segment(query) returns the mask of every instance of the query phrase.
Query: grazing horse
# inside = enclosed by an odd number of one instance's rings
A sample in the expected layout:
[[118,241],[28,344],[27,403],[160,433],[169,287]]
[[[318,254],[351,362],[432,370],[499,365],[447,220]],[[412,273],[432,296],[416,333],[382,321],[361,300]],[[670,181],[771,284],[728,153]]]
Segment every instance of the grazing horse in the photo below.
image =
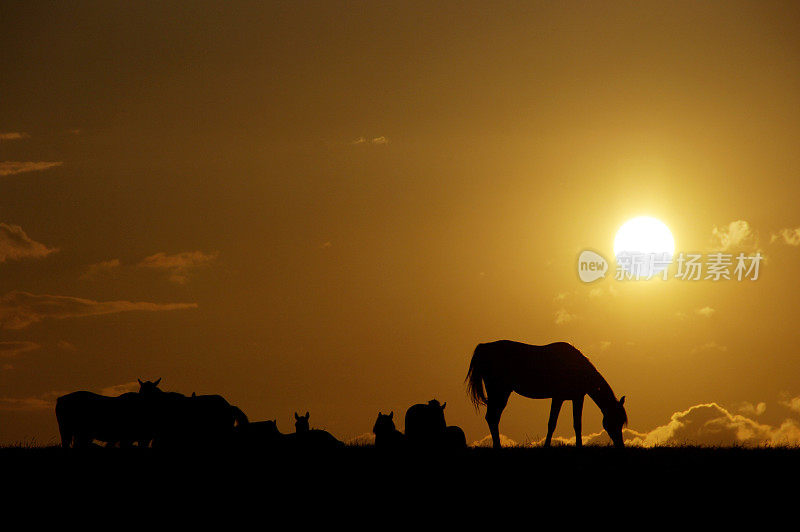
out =
[[588,395],[598,406],[603,414],[603,426],[616,447],[624,447],[622,428],[627,422],[627,416],[624,406],[624,395],[619,401],[609,385],[592,364],[579,350],[567,343],[561,342],[539,346],[504,340],[478,345],[473,354],[466,379],[469,396],[476,408],[483,404],[487,407],[486,418],[491,434],[494,448],[500,448],[499,421],[512,391],[532,399],[552,398],[545,446],[549,448],[562,403],[566,400],[572,400],[576,446],[581,447],[581,421],[584,396]]
[[393,410],[389,415],[385,415],[380,412],[373,428],[373,432],[375,436],[375,446],[377,449],[396,450],[403,448],[405,445],[405,435],[396,428],[393,419]]
[[300,416],[295,411],[295,425],[296,433],[293,435],[295,443],[302,448],[325,449],[341,448],[344,444],[327,431],[319,429],[310,429],[309,422],[310,413],[306,412],[304,416]]

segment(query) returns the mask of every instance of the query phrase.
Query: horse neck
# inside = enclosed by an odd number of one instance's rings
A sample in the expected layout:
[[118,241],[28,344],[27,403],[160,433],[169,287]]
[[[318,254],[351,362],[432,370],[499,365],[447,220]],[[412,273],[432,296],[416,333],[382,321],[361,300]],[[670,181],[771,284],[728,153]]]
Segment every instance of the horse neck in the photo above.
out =
[[601,375],[598,374],[596,383],[594,383],[591,389],[588,393],[591,399],[595,402],[602,412],[605,415],[610,408],[614,406],[617,402],[616,396],[610,386]]

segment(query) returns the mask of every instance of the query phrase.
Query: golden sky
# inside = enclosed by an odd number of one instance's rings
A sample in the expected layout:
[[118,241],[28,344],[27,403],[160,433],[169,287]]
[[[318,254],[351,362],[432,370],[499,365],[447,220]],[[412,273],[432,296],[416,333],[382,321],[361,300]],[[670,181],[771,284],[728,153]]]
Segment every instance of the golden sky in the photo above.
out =
[[[164,377],[162,388],[188,393],[221,393],[255,420],[277,418],[280,430],[290,431],[293,411],[311,411],[311,423],[345,439],[369,432],[378,411],[404,413],[408,405],[435,397],[447,403],[447,422],[463,426],[470,442],[488,434],[486,424],[467,399],[463,381],[476,343],[507,338],[535,344],[568,340],[588,356],[626,402],[631,429],[643,434],[675,433],[695,413],[732,438],[800,439],[800,372],[798,345],[800,238],[800,8],[789,2],[402,3],[293,3],[30,2],[0,5],[0,442],[56,442],[54,397],[79,388],[114,393],[139,379]],[[672,230],[677,252],[760,251],[766,258],[757,281],[600,281],[586,285],[577,278],[576,259],[584,248],[612,257],[615,231],[638,214],[657,217]],[[549,403],[515,397],[501,420],[501,432],[518,442],[544,436]],[[601,431],[599,410],[586,406],[584,434]],[[572,436],[567,405],[556,435]]]

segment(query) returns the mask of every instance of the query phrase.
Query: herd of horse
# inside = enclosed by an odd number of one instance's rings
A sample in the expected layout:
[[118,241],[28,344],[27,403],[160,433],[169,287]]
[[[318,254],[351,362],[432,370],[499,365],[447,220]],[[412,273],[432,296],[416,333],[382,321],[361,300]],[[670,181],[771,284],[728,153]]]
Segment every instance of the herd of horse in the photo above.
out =
[[[74,392],[57,398],[55,411],[63,447],[90,447],[96,440],[109,446],[170,447],[237,445],[244,448],[325,449],[340,448],[344,444],[325,430],[310,428],[308,411],[302,416],[295,412],[295,433],[283,434],[278,430],[276,420],[251,422],[243,412],[220,395],[187,395],[160,390],[158,381],[139,381],[140,390],[111,397],[85,391]],[[587,394],[603,412],[603,426],[615,446],[624,447],[622,428],[627,422],[623,396],[618,400],[609,385],[592,364],[578,349],[564,342],[538,346],[503,340],[478,345],[474,351],[466,379],[468,394],[476,408],[486,405],[486,418],[495,448],[500,448],[499,427],[500,417],[512,392],[528,398],[552,398],[545,447],[550,445],[559,412],[564,401],[572,401],[576,445],[581,446],[581,417],[584,398]],[[461,427],[447,425],[444,414],[445,405],[434,399],[426,403],[412,405],[405,414],[405,435],[394,425],[394,413],[379,413],[373,428],[376,448],[392,450],[403,449],[431,449],[454,450],[466,448],[466,438]]]
[[[279,431],[276,420],[250,422],[243,412],[219,395],[186,395],[160,390],[158,381],[139,381],[139,392],[127,392],[115,397],[105,396],[86,391],[75,392],[59,397],[56,403],[56,415],[63,448],[88,448],[97,440],[107,446],[177,448],[212,446],[233,446],[240,449],[305,450],[323,450],[340,448],[345,445],[326,430],[310,428],[308,411],[303,416],[295,412],[295,433],[284,434]],[[412,405],[406,413],[406,435],[397,430],[393,422],[393,412],[388,415],[379,414],[374,428],[376,448],[397,450],[405,448],[432,449],[466,449],[466,439],[462,428],[446,425],[443,405],[434,399],[425,404]]]

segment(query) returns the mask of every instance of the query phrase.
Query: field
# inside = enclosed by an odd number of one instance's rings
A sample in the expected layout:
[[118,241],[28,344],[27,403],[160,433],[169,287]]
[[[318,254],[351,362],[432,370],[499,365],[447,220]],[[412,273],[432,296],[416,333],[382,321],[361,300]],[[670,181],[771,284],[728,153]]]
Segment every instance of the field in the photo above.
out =
[[474,498],[499,497],[516,491],[539,500],[543,497],[562,502],[561,497],[579,497],[597,501],[615,497],[614,493],[624,493],[626,500],[649,498],[649,494],[664,493],[743,496],[742,486],[747,485],[747,498],[754,497],[799,476],[800,470],[800,450],[793,448],[708,448],[694,447],[628,448],[620,450],[609,447],[575,447],[486,449],[472,449],[456,454],[414,454],[388,455],[370,447],[350,447],[322,453],[245,453],[229,450],[163,452],[151,449],[113,449],[65,450],[55,447],[8,447],[0,449],[0,463],[5,483],[25,483],[33,479],[38,483],[58,485],[68,478],[73,485],[125,488],[152,493],[190,491],[202,486],[204,491],[230,495],[251,486],[282,487],[273,497],[301,494],[308,501],[358,497],[361,501],[406,493],[437,493],[466,500]]

